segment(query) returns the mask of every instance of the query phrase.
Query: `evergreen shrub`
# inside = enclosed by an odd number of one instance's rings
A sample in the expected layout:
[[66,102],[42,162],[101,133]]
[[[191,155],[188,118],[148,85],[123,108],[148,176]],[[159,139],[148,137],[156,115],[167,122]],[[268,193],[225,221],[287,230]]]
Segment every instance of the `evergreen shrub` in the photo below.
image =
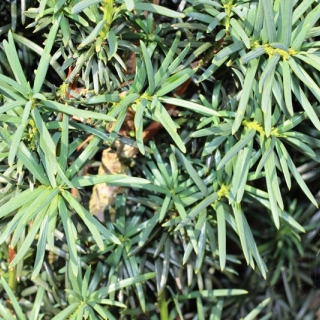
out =
[[184,320],[245,319],[319,319],[319,237],[320,111],[320,24],[320,4],[318,0],[166,0],[147,2],[131,0],[2,0],[0,4],[0,248],[0,319],[10,320],[117,319]]

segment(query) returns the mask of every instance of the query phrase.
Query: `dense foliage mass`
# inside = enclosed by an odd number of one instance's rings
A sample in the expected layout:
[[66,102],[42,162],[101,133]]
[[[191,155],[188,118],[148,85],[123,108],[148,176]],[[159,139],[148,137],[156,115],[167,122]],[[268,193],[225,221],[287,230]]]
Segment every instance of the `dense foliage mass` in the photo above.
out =
[[0,319],[54,319],[161,319],[313,319],[320,318],[318,235],[320,215],[318,209],[319,198],[320,102],[320,41],[320,5],[318,0],[201,0],[144,2],[133,0],[1,0],[0,5],[0,189]]

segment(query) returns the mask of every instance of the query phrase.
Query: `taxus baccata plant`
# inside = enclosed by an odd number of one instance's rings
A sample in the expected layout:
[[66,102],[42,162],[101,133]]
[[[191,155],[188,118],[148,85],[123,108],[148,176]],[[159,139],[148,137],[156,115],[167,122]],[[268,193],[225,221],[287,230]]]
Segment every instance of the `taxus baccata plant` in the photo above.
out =
[[262,1],[220,0],[156,1],[152,2],[100,0],[23,0],[1,2],[0,89],[0,173],[1,319],[161,319],[316,319],[319,307],[318,230],[320,121],[319,34],[320,3],[315,0],[266,0]]

